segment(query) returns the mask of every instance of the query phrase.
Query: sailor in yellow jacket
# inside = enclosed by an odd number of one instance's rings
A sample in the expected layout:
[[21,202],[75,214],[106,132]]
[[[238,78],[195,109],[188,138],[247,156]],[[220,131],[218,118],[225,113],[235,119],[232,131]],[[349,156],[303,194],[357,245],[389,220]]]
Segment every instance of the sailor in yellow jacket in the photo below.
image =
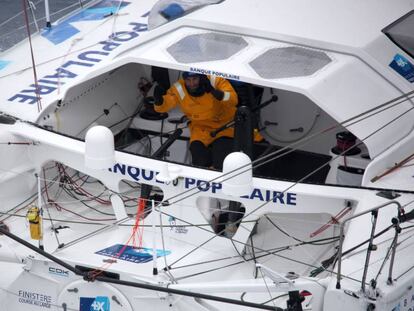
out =
[[234,128],[229,128],[219,132],[214,138],[209,133],[221,127],[234,118],[236,110],[237,100],[237,95],[230,83],[225,79],[214,76],[208,76],[190,72],[183,72],[183,78],[179,80],[166,92],[159,87],[154,89],[155,107],[156,112],[166,112],[174,108],[178,105],[182,111],[190,121],[189,127],[190,131],[190,149],[192,157],[192,164],[207,167],[211,166],[220,169],[225,156],[230,152],[233,143],[231,138],[234,136]]

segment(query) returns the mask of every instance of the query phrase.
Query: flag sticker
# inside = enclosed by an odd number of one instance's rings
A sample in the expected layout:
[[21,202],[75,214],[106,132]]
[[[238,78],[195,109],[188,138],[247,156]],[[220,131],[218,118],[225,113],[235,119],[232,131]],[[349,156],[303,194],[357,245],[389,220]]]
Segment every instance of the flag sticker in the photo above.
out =
[[411,83],[413,83],[414,81],[414,65],[405,57],[397,53],[394,57],[393,61],[389,64],[390,67]]

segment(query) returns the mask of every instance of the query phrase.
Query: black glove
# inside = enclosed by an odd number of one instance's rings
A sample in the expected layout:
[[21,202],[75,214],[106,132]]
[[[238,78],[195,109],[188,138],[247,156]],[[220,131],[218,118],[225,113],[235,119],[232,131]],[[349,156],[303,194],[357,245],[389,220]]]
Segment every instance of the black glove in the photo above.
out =
[[202,75],[200,78],[200,85],[204,90],[207,93],[209,93],[213,91],[214,90],[213,86],[212,86],[210,81],[206,75]]
[[212,86],[210,81],[207,76],[203,75],[200,79],[200,84],[206,93],[211,93],[217,100],[221,101],[224,97],[224,92],[220,90],[216,89]]
[[162,105],[163,103],[163,95],[167,94],[166,93],[165,89],[158,85],[156,85],[153,92],[155,101],[154,102],[155,105]]

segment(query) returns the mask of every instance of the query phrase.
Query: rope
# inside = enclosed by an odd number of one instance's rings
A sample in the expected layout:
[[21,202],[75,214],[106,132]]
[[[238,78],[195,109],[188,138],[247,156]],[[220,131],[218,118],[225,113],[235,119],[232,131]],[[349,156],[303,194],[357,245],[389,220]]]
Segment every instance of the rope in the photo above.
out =
[[334,224],[339,224],[339,220],[344,217],[347,213],[348,213],[353,209],[350,207],[345,207],[345,208],[341,210],[338,214],[333,217],[331,217],[331,220],[327,223],[315,231],[310,234],[311,239],[312,238],[328,229],[329,228]]
[[274,307],[276,308],[276,303],[275,305],[274,298],[272,296],[270,289],[266,281],[266,278],[261,268],[259,268],[259,269],[261,273],[262,278],[266,287],[267,291],[269,295],[270,300],[267,301],[271,301]]

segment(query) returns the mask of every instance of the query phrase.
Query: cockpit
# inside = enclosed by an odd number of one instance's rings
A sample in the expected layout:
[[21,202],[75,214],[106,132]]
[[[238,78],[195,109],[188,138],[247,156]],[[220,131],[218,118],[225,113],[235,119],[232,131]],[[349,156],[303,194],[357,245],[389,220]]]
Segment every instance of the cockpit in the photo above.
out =
[[[357,186],[361,184],[364,169],[369,162],[369,156],[363,144],[357,142],[356,138],[306,96],[300,93],[253,84],[237,80],[238,77],[221,78],[229,83],[237,96],[237,103],[234,116],[209,132],[211,139],[230,128],[235,137],[218,146],[219,151],[226,155],[233,151],[242,151],[250,156],[253,163],[253,174],[258,177],[303,182],[353,185]],[[192,124],[180,106],[165,112],[155,112],[154,98],[158,89],[168,90],[183,77],[183,71],[169,68],[133,63],[129,63],[88,80],[70,89],[63,100],[57,103],[54,112],[47,115],[41,125],[61,133],[83,139],[88,129],[95,125],[105,125],[114,133],[116,150],[175,163],[194,166],[190,149],[191,135],[189,128]],[[210,169],[221,170],[221,165],[194,165]]]

